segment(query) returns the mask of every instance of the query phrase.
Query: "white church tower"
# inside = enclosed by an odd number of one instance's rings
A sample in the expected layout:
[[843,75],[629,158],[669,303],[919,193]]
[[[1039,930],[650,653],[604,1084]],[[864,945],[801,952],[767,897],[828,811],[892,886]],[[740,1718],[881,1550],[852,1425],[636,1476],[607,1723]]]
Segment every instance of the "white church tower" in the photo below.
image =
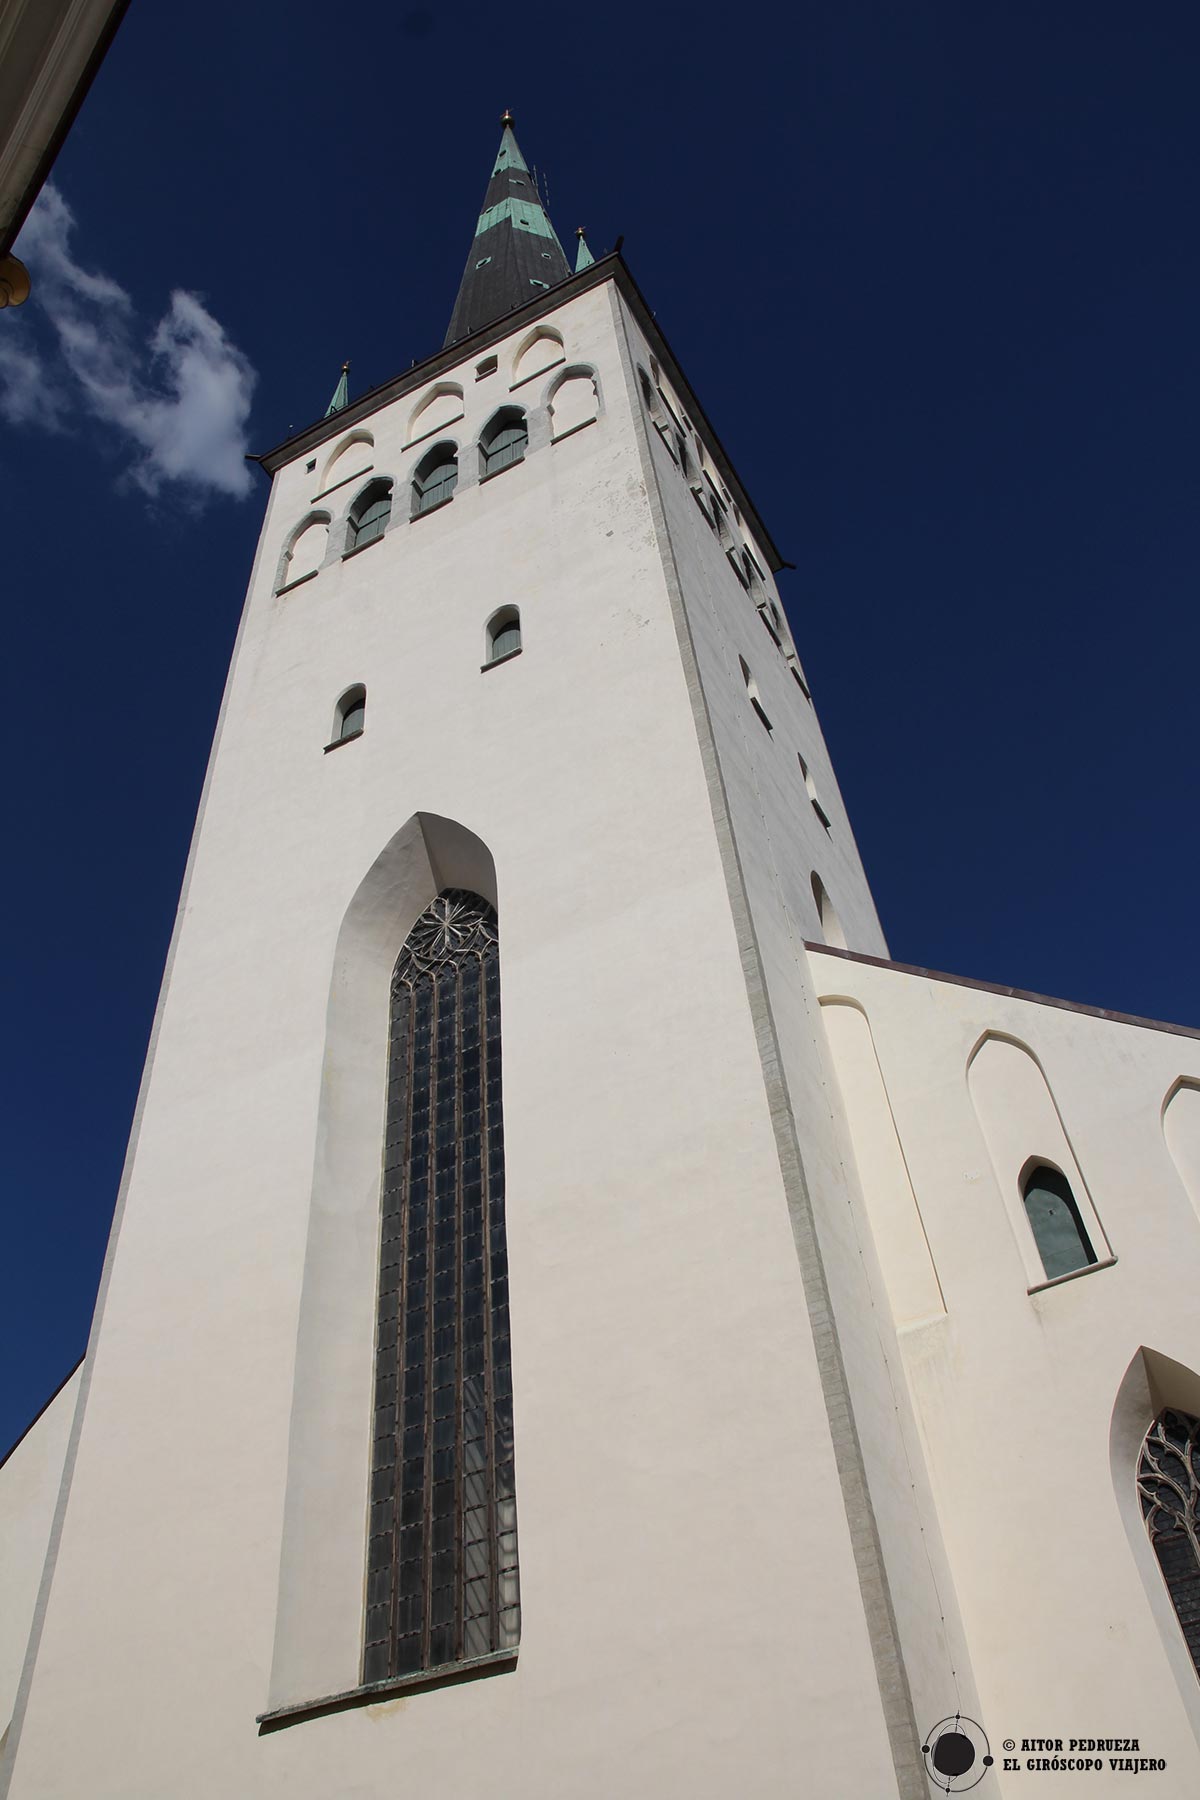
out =
[[[1194,1033],[906,968],[890,960],[773,575],[781,560],[766,527],[618,253],[571,272],[507,118],[444,348],[350,402],[343,384],[328,416],[262,458],[271,491],[204,790],[86,1362],[0,1470],[0,1792],[13,1800],[917,1800],[931,1792],[1024,1793],[1027,1739],[1062,1739],[1061,1756],[1100,1757],[1088,1793],[1127,1792],[1122,1757],[1163,1759],[1162,1796],[1200,1792],[1200,1043]],[[1138,1741],[1141,1749],[1067,1751],[1067,1739]]]

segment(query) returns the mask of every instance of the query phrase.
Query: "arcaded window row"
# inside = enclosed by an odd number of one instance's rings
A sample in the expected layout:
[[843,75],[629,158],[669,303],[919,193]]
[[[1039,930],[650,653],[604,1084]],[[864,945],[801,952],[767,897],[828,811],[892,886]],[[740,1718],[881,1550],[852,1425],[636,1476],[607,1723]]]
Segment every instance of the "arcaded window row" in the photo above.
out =
[[[285,541],[274,585],[278,593],[310,578],[329,562],[347,558],[377,542],[394,522],[412,522],[450,503],[460,485],[484,483],[522,462],[532,447],[559,442],[599,417],[600,399],[595,371],[589,367],[568,367],[554,378],[544,406],[531,411],[513,402],[495,410],[473,444],[464,447],[454,438],[440,437],[421,453],[404,483],[372,469],[373,439],[369,430],[353,430],[326,464],[325,485],[317,500],[349,487],[353,496],[340,517],[319,504],[300,520]],[[435,393],[415,421],[415,427],[426,439],[463,415],[461,388]]]

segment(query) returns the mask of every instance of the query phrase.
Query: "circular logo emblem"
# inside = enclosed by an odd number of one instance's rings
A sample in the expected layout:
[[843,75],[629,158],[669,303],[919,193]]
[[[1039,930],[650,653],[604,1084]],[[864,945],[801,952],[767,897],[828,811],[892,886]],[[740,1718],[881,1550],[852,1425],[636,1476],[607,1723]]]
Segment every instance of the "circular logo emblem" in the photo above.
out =
[[982,1726],[966,1716],[957,1713],[939,1721],[924,1737],[922,1753],[929,1778],[936,1788],[950,1794],[961,1794],[976,1786],[993,1762],[988,1739]]

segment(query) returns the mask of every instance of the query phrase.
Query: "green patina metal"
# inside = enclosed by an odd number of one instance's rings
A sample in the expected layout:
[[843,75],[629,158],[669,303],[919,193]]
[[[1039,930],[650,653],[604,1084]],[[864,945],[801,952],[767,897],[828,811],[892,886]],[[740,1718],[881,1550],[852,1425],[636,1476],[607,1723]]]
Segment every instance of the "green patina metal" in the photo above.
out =
[[478,236],[506,219],[510,221],[514,229],[522,230],[557,241],[553,228],[540,205],[535,202],[509,197],[487,208],[480,214],[475,235]]
[[501,118],[502,140],[480,211],[446,339],[448,345],[528,302],[531,296],[567,279],[572,270],[552,225],[535,178],[517,146],[510,112]]
[[578,242],[575,270],[576,273],[593,264],[595,260],[586,242],[584,227],[578,227],[576,234]]
[[326,419],[344,408],[348,405],[348,374],[349,364],[345,363],[340,378],[325,414]]
[[494,175],[508,169],[515,169],[528,173],[528,167],[523,158],[516,141],[512,127],[506,126],[503,132],[501,144],[492,173]]

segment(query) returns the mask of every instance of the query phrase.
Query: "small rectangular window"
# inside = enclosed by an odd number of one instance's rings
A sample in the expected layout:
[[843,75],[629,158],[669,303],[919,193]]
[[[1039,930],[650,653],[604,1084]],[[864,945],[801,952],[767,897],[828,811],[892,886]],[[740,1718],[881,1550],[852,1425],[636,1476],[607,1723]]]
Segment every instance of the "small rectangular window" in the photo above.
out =
[[494,355],[485,358],[476,366],[475,375],[476,381],[496,372],[498,365],[498,357]]

